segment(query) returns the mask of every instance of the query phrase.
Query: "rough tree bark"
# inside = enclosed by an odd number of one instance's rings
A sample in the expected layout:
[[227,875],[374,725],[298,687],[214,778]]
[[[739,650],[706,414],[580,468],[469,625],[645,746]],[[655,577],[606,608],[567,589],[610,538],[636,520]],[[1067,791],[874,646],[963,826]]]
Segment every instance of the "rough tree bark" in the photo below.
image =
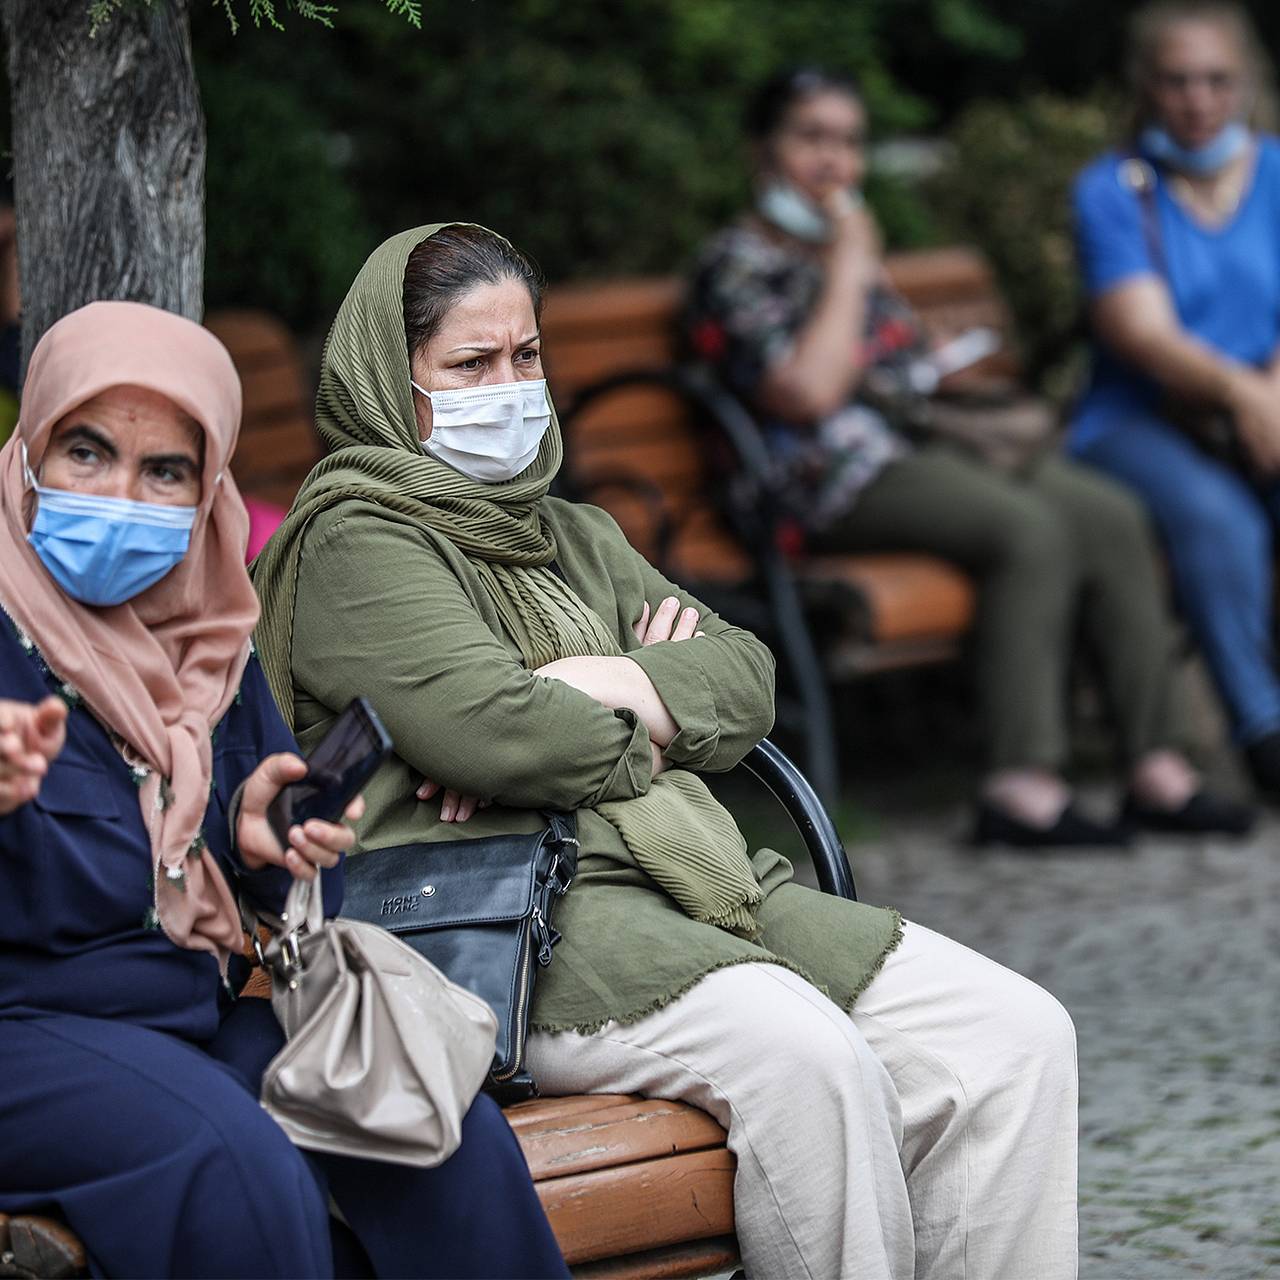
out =
[[94,299],[124,299],[147,302],[198,320],[203,310],[205,126],[192,60],[188,0],[168,0],[124,7],[91,39],[87,0],[0,0],[9,54],[18,248],[22,302],[23,371],[35,342],[58,318]]

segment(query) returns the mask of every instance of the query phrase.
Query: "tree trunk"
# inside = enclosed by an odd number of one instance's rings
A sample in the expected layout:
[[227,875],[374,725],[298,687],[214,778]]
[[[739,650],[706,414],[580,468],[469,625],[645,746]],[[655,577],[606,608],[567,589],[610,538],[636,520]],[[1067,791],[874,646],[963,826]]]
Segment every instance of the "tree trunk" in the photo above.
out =
[[124,6],[91,40],[87,0],[1,0],[8,46],[22,322],[23,369],[38,338],[60,317],[96,298],[143,301],[200,321],[203,310],[205,128],[191,54],[188,0],[154,0],[152,4]]

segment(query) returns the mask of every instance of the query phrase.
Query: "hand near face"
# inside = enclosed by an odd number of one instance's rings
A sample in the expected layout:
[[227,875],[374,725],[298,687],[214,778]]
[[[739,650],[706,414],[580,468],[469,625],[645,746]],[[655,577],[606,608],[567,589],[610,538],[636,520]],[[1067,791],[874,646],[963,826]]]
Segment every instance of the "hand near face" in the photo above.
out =
[[63,749],[66,733],[67,706],[61,699],[50,696],[36,704],[0,699],[0,816],[7,815],[37,796],[50,764]]
[[[318,869],[336,866],[341,855],[354,847],[355,833],[346,825],[313,819],[289,829],[289,848],[282,848],[267,819],[267,808],[285,786],[304,777],[308,768],[302,759],[290,753],[278,753],[265,758],[244,783],[236,833],[237,845],[245,866],[252,871],[268,865],[282,866],[298,879],[314,880]],[[364,813],[364,799],[358,796],[345,808],[345,822],[357,822]]]
[[878,277],[881,269],[882,240],[878,226],[865,203],[855,200],[846,189],[830,192],[823,204],[832,228],[832,236],[828,252],[831,269],[850,273],[865,287],[870,287]]

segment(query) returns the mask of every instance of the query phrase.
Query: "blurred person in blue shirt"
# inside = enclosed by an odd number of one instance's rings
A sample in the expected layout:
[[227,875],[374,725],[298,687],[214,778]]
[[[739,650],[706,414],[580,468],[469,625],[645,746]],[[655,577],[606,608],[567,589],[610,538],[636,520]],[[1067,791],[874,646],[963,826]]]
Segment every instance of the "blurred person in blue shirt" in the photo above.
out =
[[1070,451],[1132,487],[1146,502],[1166,545],[1179,604],[1207,661],[1259,789],[1280,797],[1280,688],[1272,637],[1272,546],[1280,516],[1280,142],[1263,129],[1272,119],[1271,75],[1248,17],[1234,4],[1176,0],[1148,5],[1135,16],[1131,33],[1130,77],[1134,105],[1126,142],[1088,167],[1077,180],[1074,197],[1080,263],[1090,304],[1096,355],[1091,383],[1073,418]]

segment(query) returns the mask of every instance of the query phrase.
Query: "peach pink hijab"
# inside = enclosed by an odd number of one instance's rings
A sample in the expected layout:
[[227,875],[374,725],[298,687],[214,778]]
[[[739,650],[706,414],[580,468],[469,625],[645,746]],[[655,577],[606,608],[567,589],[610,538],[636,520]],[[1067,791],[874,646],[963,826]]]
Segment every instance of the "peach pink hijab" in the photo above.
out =
[[[29,362],[17,431],[0,453],[0,605],[35,644],[53,671],[77,691],[96,718],[113,733],[126,759],[149,770],[140,788],[140,803],[153,850],[158,921],[177,945],[214,953],[222,966],[243,941],[235,900],[199,833],[211,791],[211,732],[237,693],[259,607],[243,563],[249,521],[228,467],[239,429],[242,390],[232,360],[217,338],[193,322],[137,302],[94,302],[61,319],[42,337]],[[60,590],[26,540],[33,503],[24,475],[20,444],[25,443],[32,469],[37,470],[55,424],[70,411],[109,387],[137,385],[166,396],[194,419],[205,431],[202,494],[187,557],[156,584],[122,605],[100,608],[80,604]]]

